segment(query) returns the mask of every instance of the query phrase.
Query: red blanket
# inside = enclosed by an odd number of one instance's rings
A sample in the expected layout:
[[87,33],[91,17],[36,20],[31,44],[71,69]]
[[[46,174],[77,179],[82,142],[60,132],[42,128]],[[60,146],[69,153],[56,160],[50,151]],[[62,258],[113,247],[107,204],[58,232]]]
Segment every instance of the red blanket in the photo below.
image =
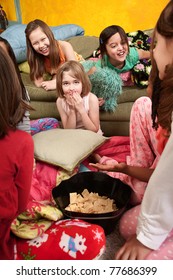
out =
[[[20,217],[16,218],[13,223],[11,228],[14,234],[21,238],[27,239],[31,239],[35,238],[40,235],[40,230],[45,231],[56,221],[62,218],[62,212],[55,207],[52,198],[52,189],[62,181],[67,179],[76,173],[82,170],[79,168],[75,168],[74,172],[70,173],[63,169],[59,167],[55,166],[42,162],[37,162],[36,167],[33,173],[32,183],[29,202],[26,211],[21,214]],[[126,161],[126,156],[130,154],[129,137],[114,136],[112,137],[94,152],[98,153],[101,156],[108,156],[120,162]],[[81,164],[90,170],[94,170],[89,164],[89,159],[85,159]]]
[[[63,180],[69,178],[70,174],[64,170],[55,166],[42,162],[37,162],[35,170],[34,170],[32,183],[31,190],[30,200],[42,201],[45,200],[51,201],[52,197],[51,192],[53,187],[54,187]],[[129,137],[123,136],[113,136],[96,150],[94,151],[101,156],[107,156],[112,158],[120,162],[126,162],[126,157],[130,154],[130,150]],[[93,172],[95,169],[89,165],[89,157],[81,163]]]
[[[97,149],[93,152],[99,154],[101,157],[106,156],[114,159],[118,161],[119,162],[126,162],[126,158],[129,154],[130,156],[130,144],[129,137],[127,136],[112,136],[112,137]],[[89,164],[89,158],[87,158],[87,159],[83,161],[83,165],[87,167],[89,169],[93,171],[95,171],[95,168],[91,167]]]

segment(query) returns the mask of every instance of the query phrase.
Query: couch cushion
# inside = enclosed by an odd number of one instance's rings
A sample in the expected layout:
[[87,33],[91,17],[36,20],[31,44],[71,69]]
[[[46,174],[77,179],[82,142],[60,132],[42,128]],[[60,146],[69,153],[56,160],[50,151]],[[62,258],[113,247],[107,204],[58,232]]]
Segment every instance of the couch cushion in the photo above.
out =
[[35,85],[30,79],[30,78],[29,74],[23,73],[21,73],[22,80],[25,86],[28,91],[31,101],[41,101],[48,102],[53,101],[51,102],[56,102],[57,97],[57,93],[56,90],[53,90],[47,91],[40,87],[40,88],[35,86]]
[[69,42],[70,42],[76,52],[82,55],[85,60],[93,55],[93,51],[97,49],[99,46],[99,38],[95,36],[77,36],[73,37],[65,40]]
[[117,101],[118,104],[122,103],[133,102],[138,98],[142,96],[146,96],[147,94],[146,89],[142,89],[137,87],[138,86],[133,86],[129,87],[123,87],[122,95],[118,96]]

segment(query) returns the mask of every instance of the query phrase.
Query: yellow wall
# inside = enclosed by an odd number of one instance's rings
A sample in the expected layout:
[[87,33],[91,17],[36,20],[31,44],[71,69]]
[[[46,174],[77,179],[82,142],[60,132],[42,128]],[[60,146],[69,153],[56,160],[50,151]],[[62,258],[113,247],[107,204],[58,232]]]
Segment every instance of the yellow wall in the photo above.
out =
[[16,12],[14,2],[14,0],[0,0],[0,3],[1,5],[5,11],[9,20],[14,21],[18,20],[17,19],[16,16]]
[[[34,0],[20,0],[21,13],[22,23],[26,24],[30,21],[36,18],[39,18],[45,21],[50,25],[56,25],[72,23],[82,26],[85,30],[85,35],[93,35],[98,36],[102,30],[109,25],[116,24],[120,25],[124,28],[126,32],[134,31],[138,29],[146,29],[154,27],[154,26],[159,15],[162,10],[169,1],[167,0],[154,1],[148,0],[143,1],[135,0],[111,0],[105,1],[95,0],[91,1],[83,0]],[[4,1],[0,1],[3,7],[6,11],[9,20],[14,20],[14,9],[12,9],[12,0]]]

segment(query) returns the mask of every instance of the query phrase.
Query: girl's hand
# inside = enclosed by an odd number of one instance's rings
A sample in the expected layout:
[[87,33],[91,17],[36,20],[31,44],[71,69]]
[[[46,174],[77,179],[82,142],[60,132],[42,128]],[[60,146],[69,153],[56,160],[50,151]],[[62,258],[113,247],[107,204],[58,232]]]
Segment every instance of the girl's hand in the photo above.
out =
[[98,98],[99,106],[100,108],[105,102],[106,101],[102,98]]
[[108,164],[92,163],[90,163],[88,164],[94,167],[99,170],[106,171],[112,171],[119,172],[123,172],[127,165],[126,163],[122,163]]
[[75,108],[75,103],[72,95],[68,94],[64,94],[65,99],[66,101],[69,106],[69,108],[74,110]]
[[115,255],[115,259],[118,260],[142,260],[146,259],[146,256],[153,250],[145,246],[140,242],[137,240],[136,236],[133,236],[133,237],[126,241],[126,242],[118,251]]
[[73,93],[72,97],[74,101],[74,105],[76,110],[81,113],[83,111],[85,111],[82,96],[81,98],[80,94],[76,93]]

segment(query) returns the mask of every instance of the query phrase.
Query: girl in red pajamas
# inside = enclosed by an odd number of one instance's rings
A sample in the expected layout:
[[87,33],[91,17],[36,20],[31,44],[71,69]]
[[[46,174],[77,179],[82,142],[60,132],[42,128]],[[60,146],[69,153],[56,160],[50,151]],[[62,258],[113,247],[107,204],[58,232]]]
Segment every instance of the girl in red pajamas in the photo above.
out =
[[25,210],[28,201],[30,190],[33,166],[34,149],[32,137],[27,132],[21,131],[16,129],[18,123],[23,119],[25,112],[28,108],[28,106],[22,99],[22,89],[18,79],[14,65],[10,58],[0,46],[0,156],[0,231],[0,260],[14,259],[14,238],[10,231],[10,227],[12,222],[19,214]]

